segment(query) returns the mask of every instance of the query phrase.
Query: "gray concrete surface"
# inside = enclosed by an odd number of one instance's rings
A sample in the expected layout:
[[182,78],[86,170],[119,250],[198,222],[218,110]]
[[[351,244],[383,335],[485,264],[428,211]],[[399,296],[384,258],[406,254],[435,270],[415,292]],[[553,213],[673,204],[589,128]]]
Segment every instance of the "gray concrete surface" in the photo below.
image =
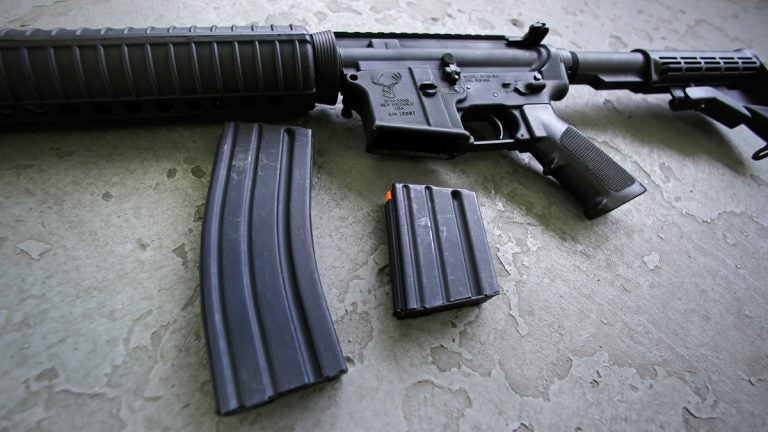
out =
[[[586,221],[555,184],[542,178],[530,157],[499,152],[470,155],[448,162],[379,157],[365,154],[359,119],[343,120],[337,108],[319,108],[294,122],[314,130],[315,148],[312,215],[319,270],[350,370],[341,380],[289,396],[263,408],[230,418],[215,417],[200,309],[198,270],[201,210],[221,126],[185,123],[92,130],[3,132],[0,142],[0,430],[493,430],[768,430],[768,162],[756,163],[748,157],[761,143],[745,130],[728,131],[694,114],[669,113],[664,96],[645,97],[575,88],[556,108],[648,187],[647,194],[598,221]],[[303,24],[315,29],[490,33],[522,33],[529,23],[543,18],[554,28],[548,43],[570,49],[623,50],[637,47],[719,49],[751,47],[768,60],[768,4],[763,1],[533,1],[468,3],[394,0],[355,2],[348,0],[263,2],[48,0],[0,0],[0,25],[25,27],[226,24],[251,22]],[[400,323],[392,317],[382,195],[392,180],[468,188],[479,194],[502,294],[485,305]]]

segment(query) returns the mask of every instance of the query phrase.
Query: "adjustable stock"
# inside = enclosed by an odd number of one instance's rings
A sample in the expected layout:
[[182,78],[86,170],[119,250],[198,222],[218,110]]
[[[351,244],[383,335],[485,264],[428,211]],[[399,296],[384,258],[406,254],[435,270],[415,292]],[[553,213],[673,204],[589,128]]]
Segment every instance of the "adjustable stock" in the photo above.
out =
[[670,91],[672,98],[668,104],[673,111],[690,110],[695,110],[730,128],[734,128],[741,125],[745,125],[756,135],[766,142],[764,146],[753,153],[752,159],[757,161],[768,157],[768,107],[746,102],[741,93],[736,91],[706,87],[690,87],[686,88],[672,88]]
[[745,49],[729,51],[662,51],[637,49],[629,52],[560,52],[568,69],[570,84],[586,84],[598,90],[624,89],[643,94],[668,93],[672,96],[669,105],[673,111],[695,110],[730,128],[745,125],[767,144],[752,154],[752,159],[759,160],[768,157],[768,70],[753,51]]
[[550,105],[546,104],[526,105],[522,110],[532,135],[532,141],[520,150],[528,152],[542,165],[544,174],[552,177],[576,199],[582,207],[586,218],[593,219],[615,209],[645,192],[646,188],[616,162],[601,150],[589,139],[557,116]]

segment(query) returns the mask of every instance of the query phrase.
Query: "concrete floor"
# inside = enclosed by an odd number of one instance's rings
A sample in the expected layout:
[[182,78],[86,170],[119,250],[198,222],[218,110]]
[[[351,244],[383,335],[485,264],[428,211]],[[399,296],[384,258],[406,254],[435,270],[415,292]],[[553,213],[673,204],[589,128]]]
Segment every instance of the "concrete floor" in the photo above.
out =
[[[555,108],[647,186],[647,194],[597,221],[587,221],[554,183],[541,177],[530,157],[499,152],[471,155],[447,162],[366,155],[360,121],[342,119],[338,108],[319,108],[293,123],[313,129],[315,147],[312,215],[318,263],[326,295],[350,370],[341,380],[286,397],[266,407],[228,418],[216,418],[200,311],[199,276],[200,216],[221,126],[179,122],[165,126],[2,133],[0,141],[0,430],[208,430],[212,429],[341,430],[768,430],[768,269],[768,162],[751,162],[749,155],[762,143],[745,130],[728,131],[693,113],[670,113],[664,96],[646,97],[576,88]],[[0,0],[0,25],[27,28],[263,23],[300,23],[314,29],[518,34],[539,18],[553,27],[548,43],[569,49],[622,50],[634,48],[725,49],[749,47],[768,60],[768,3],[760,0],[651,1],[489,1],[484,4],[394,0],[355,2],[349,0],[264,2],[49,0]],[[467,188],[479,195],[502,294],[484,305],[403,322],[393,319],[382,196],[393,180]]]

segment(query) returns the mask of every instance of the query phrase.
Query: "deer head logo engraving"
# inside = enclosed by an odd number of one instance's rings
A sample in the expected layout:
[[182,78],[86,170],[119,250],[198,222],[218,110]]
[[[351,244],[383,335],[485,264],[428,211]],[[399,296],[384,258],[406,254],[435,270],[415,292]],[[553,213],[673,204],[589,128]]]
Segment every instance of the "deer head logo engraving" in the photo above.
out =
[[382,96],[388,98],[395,98],[396,96],[394,88],[402,80],[402,76],[400,72],[393,72],[390,77],[392,82],[386,84],[382,82],[384,74],[382,73],[373,75],[371,78],[372,82],[382,87]]

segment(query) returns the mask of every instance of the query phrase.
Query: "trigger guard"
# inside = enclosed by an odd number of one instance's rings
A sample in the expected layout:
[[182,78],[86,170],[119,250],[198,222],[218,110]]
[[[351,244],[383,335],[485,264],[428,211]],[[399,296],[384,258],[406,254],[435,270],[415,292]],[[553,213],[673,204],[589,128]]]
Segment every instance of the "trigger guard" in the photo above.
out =
[[[492,113],[485,111],[471,110],[463,112],[460,117],[464,130],[470,134],[475,142],[480,142],[492,140],[499,140],[503,139],[505,129],[500,119]],[[493,129],[491,134],[484,134],[481,132],[489,132],[478,130],[483,126],[489,126]]]

